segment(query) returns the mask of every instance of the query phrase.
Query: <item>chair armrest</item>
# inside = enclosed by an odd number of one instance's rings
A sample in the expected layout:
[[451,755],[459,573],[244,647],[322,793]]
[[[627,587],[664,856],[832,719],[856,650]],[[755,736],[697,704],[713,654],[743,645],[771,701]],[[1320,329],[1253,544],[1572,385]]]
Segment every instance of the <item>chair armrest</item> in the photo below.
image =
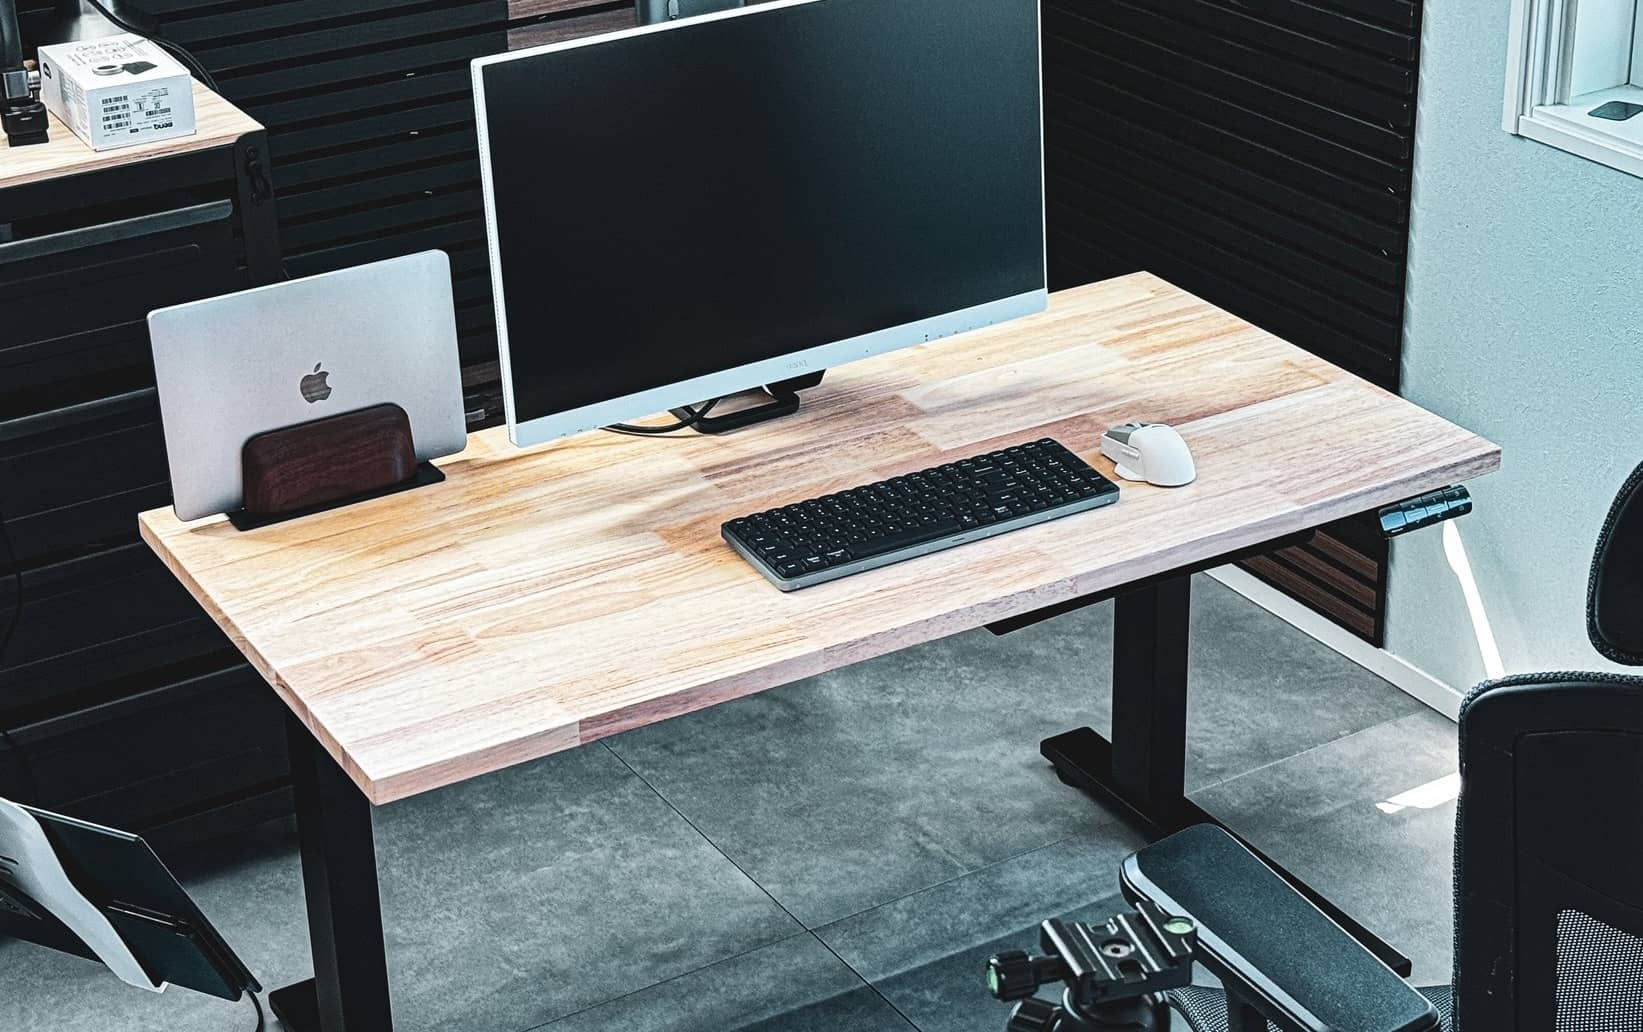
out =
[[1191,827],[1134,853],[1122,866],[1123,891],[1131,903],[1147,899],[1169,914],[1189,916],[1198,923],[1199,946],[1195,958],[1222,981],[1231,996],[1254,1008],[1285,1032],[1427,1032],[1440,1028],[1437,1014],[1428,1001],[1226,831],[1212,824]]

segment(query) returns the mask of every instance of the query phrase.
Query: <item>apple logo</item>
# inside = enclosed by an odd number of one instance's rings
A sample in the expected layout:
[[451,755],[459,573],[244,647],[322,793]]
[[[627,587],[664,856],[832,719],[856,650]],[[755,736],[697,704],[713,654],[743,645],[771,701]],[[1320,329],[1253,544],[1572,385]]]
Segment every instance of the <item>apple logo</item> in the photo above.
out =
[[300,382],[300,390],[305,400],[310,403],[314,403],[328,399],[332,393],[332,389],[328,382],[329,371],[321,371],[322,363],[316,363],[312,373],[305,375]]

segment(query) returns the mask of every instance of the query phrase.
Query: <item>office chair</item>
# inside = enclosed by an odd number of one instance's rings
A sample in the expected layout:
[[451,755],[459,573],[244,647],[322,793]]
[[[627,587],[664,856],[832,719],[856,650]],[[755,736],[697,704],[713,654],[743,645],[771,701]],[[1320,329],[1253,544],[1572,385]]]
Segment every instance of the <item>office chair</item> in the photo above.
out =
[[[1464,700],[1459,726],[1462,784],[1455,843],[1455,947],[1453,985],[1414,991],[1223,831],[1208,825],[1191,828],[1139,851],[1123,865],[1125,896],[1193,917],[1199,926],[1198,960],[1221,978],[1226,990],[1192,987],[1167,994],[1191,1032],[1427,1032],[1643,1032],[1643,677],[1596,673],[1550,673],[1510,677],[1481,684]],[[1590,575],[1587,630],[1597,652],[1618,663],[1643,666],[1643,470],[1641,465],[1625,482],[1602,529]]]

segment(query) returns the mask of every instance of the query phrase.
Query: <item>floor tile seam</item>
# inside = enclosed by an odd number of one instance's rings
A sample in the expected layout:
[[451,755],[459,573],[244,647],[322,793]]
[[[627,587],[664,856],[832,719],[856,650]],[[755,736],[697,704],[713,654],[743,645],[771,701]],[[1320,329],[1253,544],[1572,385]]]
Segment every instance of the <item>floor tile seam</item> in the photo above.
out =
[[760,891],[776,907],[802,931],[811,931],[810,927],[795,915],[760,882],[721,847],[687,815],[606,742],[600,742],[610,753],[660,800],[682,820],[706,843],[739,873]]
[[658,988],[699,973],[715,966],[744,958],[761,950],[786,943],[811,933],[802,927],[791,934],[766,942],[760,943],[749,948],[690,969],[554,1017],[546,1021],[518,1030],[518,1032],[538,1032],[555,1024],[600,1008]]
[[864,986],[874,993],[888,1008],[905,1022],[908,1027],[918,1032],[922,1032],[921,1028],[876,985],[856,969],[829,944],[819,936],[815,930],[807,929],[807,933],[832,956]]
[[[1022,851],[920,888],[824,923],[811,930],[818,935],[827,928],[854,919],[925,893],[957,882],[972,876],[983,873],[1041,851],[1051,849],[1078,838],[1076,833]],[[904,971],[891,972],[890,977],[904,973]]]
[[1417,710],[1384,720],[1322,743],[1310,746],[1294,754],[1267,762],[1243,772],[1222,778],[1191,789],[1187,794],[1189,798],[1211,790],[1223,787],[1240,780],[1310,755],[1315,752],[1340,744],[1419,714],[1422,710]]

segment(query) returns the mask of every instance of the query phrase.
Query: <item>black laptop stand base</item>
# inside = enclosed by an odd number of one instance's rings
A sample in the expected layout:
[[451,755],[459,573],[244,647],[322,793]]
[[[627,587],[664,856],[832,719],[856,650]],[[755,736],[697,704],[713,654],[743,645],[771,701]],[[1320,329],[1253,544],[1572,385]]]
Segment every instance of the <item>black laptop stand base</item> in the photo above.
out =
[[331,501],[277,514],[252,513],[240,510],[228,514],[228,521],[237,530],[242,532],[273,525],[369,500],[443,482],[446,476],[430,462],[421,462],[416,468],[415,475],[406,481],[369,491],[352,494]]

